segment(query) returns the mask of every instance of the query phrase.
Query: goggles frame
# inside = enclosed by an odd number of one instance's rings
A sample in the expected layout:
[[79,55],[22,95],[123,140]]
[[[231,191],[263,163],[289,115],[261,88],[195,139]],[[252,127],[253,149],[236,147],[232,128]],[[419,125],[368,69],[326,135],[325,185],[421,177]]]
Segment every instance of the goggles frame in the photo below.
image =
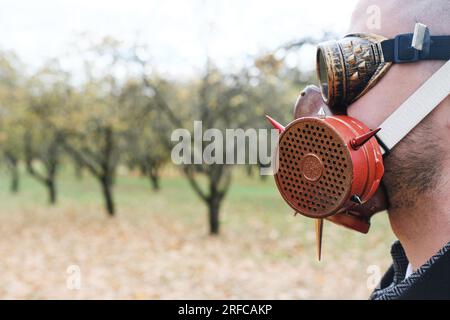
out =
[[339,114],[345,114],[347,106],[354,102],[370,90],[383,76],[393,64],[413,63],[425,60],[450,60],[450,36],[430,36],[429,29],[424,25],[417,22],[414,33],[400,34],[392,39],[388,39],[380,35],[360,33],[349,34],[339,40],[323,42],[318,45],[316,60],[316,69],[324,102],[335,112]]

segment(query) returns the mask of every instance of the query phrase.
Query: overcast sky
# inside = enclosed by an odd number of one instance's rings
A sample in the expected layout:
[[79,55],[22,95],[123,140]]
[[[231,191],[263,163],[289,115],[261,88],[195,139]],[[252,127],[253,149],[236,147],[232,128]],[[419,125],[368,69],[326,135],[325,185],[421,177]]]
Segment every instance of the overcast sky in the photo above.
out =
[[[237,64],[245,57],[276,48],[280,45],[306,35],[315,35],[324,30],[332,30],[338,33],[345,33],[349,22],[351,12],[356,0],[341,1],[329,0],[298,1],[290,0],[150,0],[145,1],[131,0],[124,1],[104,0],[0,0],[0,49],[14,49],[29,66],[36,67],[47,59],[67,53],[79,34],[87,32],[96,37],[109,35],[121,40],[132,41],[139,35],[140,41],[148,45],[153,59],[158,65],[160,71],[174,75],[179,74],[188,74],[199,70],[204,64],[206,53],[221,67]],[[313,67],[314,52],[306,52],[302,56],[300,65]]]

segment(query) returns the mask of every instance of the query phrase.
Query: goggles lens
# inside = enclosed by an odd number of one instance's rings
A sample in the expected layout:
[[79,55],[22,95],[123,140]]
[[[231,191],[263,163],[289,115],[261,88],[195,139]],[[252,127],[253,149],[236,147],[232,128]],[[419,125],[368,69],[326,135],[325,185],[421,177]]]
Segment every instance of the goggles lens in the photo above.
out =
[[318,75],[320,83],[320,87],[323,98],[326,103],[327,103],[329,98],[328,90],[329,86],[328,84],[329,82],[328,77],[327,66],[323,51],[320,48],[317,52],[317,57],[318,63],[317,67]]

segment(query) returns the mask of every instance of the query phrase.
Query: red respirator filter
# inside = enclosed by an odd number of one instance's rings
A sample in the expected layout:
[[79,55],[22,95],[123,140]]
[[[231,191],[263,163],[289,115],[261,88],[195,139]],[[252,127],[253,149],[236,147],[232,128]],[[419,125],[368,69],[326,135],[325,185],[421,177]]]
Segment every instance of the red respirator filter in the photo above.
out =
[[[285,128],[269,117],[270,122],[280,131],[277,171],[275,175],[276,184],[283,198],[297,213],[311,218],[322,219],[350,210],[354,206],[364,203],[373,196],[380,184],[384,171],[381,148],[374,136],[379,130],[371,131],[367,126],[352,117],[339,115],[339,116],[299,118],[291,123]],[[361,232],[367,231],[363,226]]]

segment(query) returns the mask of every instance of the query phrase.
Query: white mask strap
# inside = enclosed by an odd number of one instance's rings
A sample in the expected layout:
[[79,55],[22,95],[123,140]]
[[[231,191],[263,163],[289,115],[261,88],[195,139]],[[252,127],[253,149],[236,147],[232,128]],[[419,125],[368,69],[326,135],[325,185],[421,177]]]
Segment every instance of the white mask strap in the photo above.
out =
[[388,152],[399,142],[435,108],[450,94],[450,60],[435,73],[390,116],[381,125],[381,131],[376,135],[379,141],[384,153]]

